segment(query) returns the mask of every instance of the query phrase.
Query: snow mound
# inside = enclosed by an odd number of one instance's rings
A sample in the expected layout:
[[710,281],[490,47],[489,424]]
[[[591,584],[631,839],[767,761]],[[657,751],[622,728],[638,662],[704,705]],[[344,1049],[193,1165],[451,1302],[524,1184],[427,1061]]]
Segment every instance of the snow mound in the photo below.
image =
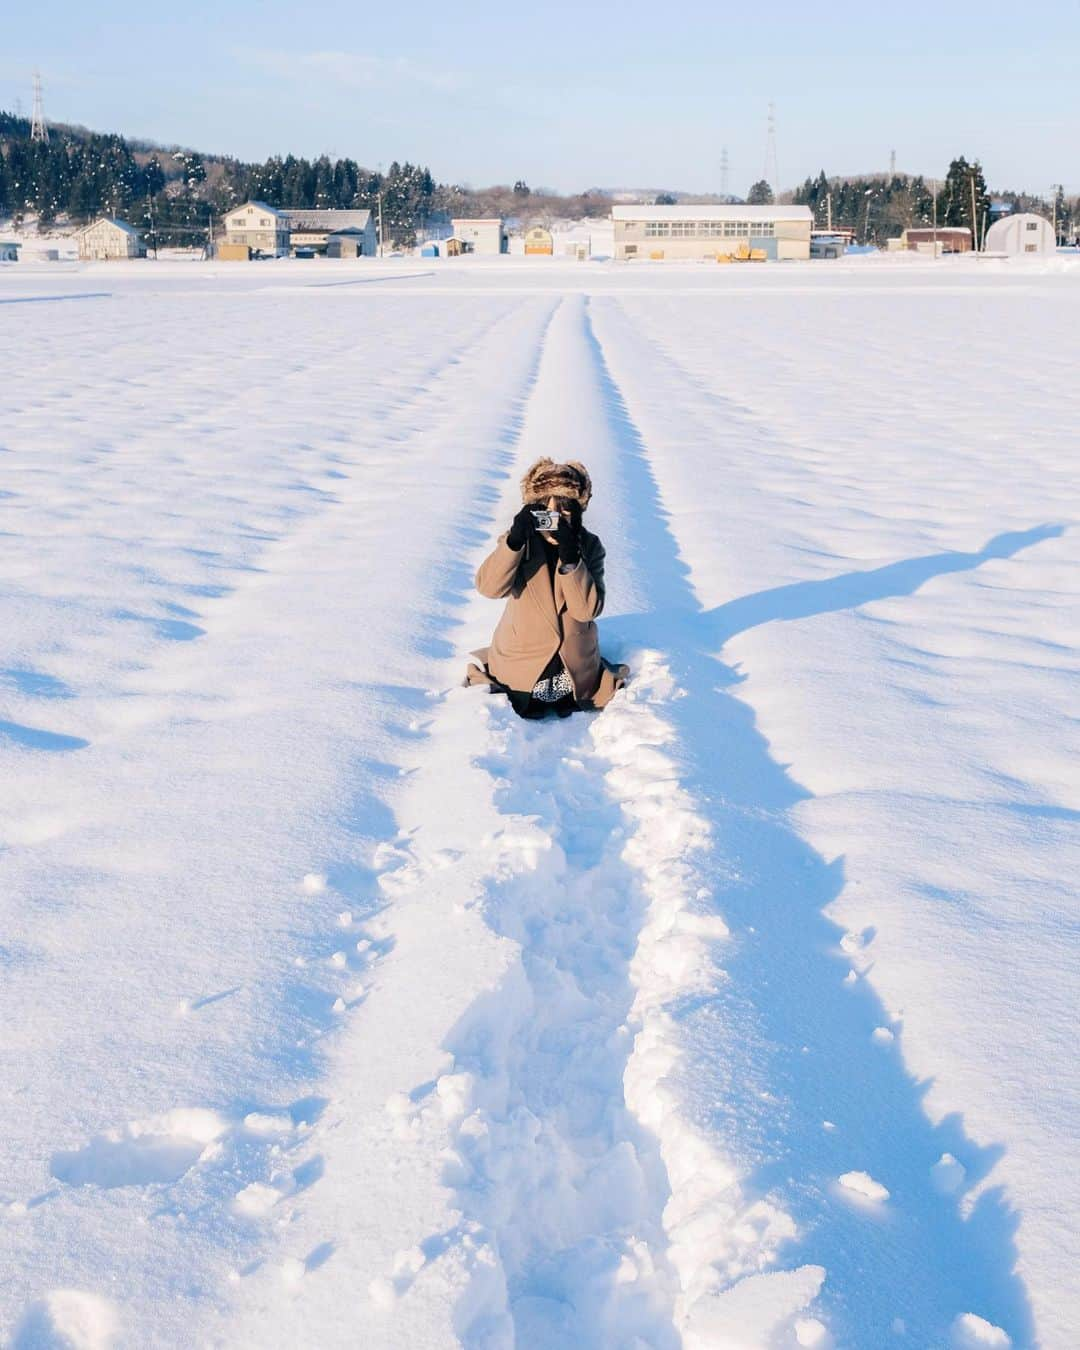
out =
[[75,1289],[56,1289],[31,1305],[26,1311],[15,1332],[11,1350],[110,1350],[119,1331],[119,1318],[113,1304],[99,1295]]

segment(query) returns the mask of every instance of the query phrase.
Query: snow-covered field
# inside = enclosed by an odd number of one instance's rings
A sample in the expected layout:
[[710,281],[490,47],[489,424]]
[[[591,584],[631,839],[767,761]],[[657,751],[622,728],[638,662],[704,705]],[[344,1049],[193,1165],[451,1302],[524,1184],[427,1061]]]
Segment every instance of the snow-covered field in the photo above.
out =
[[[0,1329],[12,1347],[339,1347],[494,1350],[1075,1346],[1080,1318],[1080,1150],[1077,1133],[1080,535],[1076,527],[1080,267],[903,259],[739,269],[466,259],[459,262],[47,265],[0,268]],[[487,640],[499,608],[472,591],[473,570],[511,516],[521,469],[543,453],[585,460],[597,485],[588,520],[608,546],[605,653],[631,662],[635,679],[602,715],[525,725],[499,699],[458,686],[467,650]]]

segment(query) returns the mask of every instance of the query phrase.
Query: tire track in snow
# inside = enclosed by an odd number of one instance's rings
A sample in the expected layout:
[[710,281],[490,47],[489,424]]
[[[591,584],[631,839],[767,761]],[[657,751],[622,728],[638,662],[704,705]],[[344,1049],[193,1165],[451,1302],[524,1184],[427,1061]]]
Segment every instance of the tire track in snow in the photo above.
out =
[[[971,1308],[1011,1330],[1016,1345],[1033,1342],[1029,1313],[996,1200],[967,1216],[939,1184],[940,1160],[955,1150],[983,1171],[994,1161],[992,1149],[981,1155],[954,1119],[933,1127],[921,1109],[923,1086],[911,1080],[883,1028],[891,1019],[865,980],[867,935],[845,934],[821,914],[842,883],[842,860],[830,864],[801,840],[789,810],[805,795],[771,757],[747,707],[731,693],[739,678],[717,655],[744,601],[705,614],[691,585],[643,432],[630,413],[642,409],[648,431],[669,451],[688,431],[669,411],[683,406],[682,387],[657,363],[652,345],[613,301],[595,306],[595,351],[635,505],[631,526],[652,561],[652,611],[615,618],[608,629],[630,645],[660,639],[683,696],[666,707],[683,781],[712,823],[716,845],[731,857],[707,882],[733,933],[717,952],[723,973],[700,999],[672,997],[668,1005],[679,1053],[656,1082],[658,1130],[674,1193],[666,1218],[685,1291],[686,1345],[779,1344],[835,1343],[873,1350],[900,1331],[920,1344],[944,1345]],[[706,1147],[705,1183],[678,1166],[679,1135],[692,1118]],[[716,442],[693,389],[687,389],[688,420],[699,445]],[[827,1277],[818,1312],[830,1326],[797,1315],[814,1293],[808,1274]],[[680,1172],[691,1221],[681,1223]],[[794,1272],[775,1269],[801,1259],[815,1264]],[[677,1254],[684,1227],[691,1236],[682,1261]],[[791,1304],[789,1318],[775,1316],[784,1298]]]
[[[385,673],[389,683],[365,686],[378,702],[384,741],[402,775],[399,787],[376,786],[381,816],[393,804],[393,823],[369,841],[361,866],[354,857],[329,863],[326,904],[333,909],[360,872],[360,907],[348,912],[348,932],[375,960],[353,955],[345,942],[339,971],[343,1034],[323,1042],[323,1090],[333,1095],[297,1157],[321,1161],[326,1178],[317,1191],[273,1207],[285,1230],[262,1264],[238,1280],[235,1312],[222,1322],[214,1345],[338,1344],[344,1326],[361,1326],[365,1347],[455,1345],[456,1307],[464,1291],[481,1289],[490,1273],[482,1245],[449,1206],[441,1178],[446,1131],[416,1110],[449,1063],[441,1042],[486,981],[499,980],[506,964],[501,949],[471,910],[491,860],[483,851],[462,852],[461,838],[498,826],[488,773],[472,767],[463,747],[473,741],[476,699],[458,688],[445,696]],[[473,577],[460,554],[486,537],[491,503],[505,480],[554,304],[510,314],[512,328],[501,342],[499,403],[489,383],[468,402],[477,424],[452,430],[451,440],[494,447],[473,474],[469,504],[438,519],[449,535],[434,590],[440,603],[427,638],[436,650],[457,627]],[[363,798],[355,808],[361,821],[372,812]],[[312,1265],[303,1253],[331,1253]],[[491,355],[482,350],[474,355],[479,369]],[[343,939],[326,933],[325,951]]]

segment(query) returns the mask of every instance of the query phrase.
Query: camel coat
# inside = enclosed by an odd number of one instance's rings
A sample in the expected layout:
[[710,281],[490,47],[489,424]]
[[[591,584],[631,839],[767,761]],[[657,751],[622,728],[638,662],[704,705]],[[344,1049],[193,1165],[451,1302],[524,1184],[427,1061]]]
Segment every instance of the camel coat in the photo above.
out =
[[528,695],[553,656],[558,652],[573,684],[576,703],[585,708],[601,708],[623,682],[624,668],[610,666],[601,659],[595,619],[602,611],[605,597],[604,570],[605,553],[599,538],[583,529],[581,533],[581,560],[571,571],[550,573],[546,547],[538,540],[532,544],[529,558],[525,549],[513,550],[507,545],[505,533],[475,574],[477,590],[488,599],[508,599],[490,647],[473,653],[485,669],[469,666],[469,683],[497,682],[510,690]]

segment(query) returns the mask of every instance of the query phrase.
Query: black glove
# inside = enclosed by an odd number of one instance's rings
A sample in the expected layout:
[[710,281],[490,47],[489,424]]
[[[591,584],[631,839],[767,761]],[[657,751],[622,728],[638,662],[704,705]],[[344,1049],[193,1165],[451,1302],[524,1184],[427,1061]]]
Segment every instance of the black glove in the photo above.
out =
[[536,506],[527,504],[521,508],[515,517],[506,537],[506,543],[512,549],[517,551],[523,548],[535,532],[535,519],[532,513]]
[[574,566],[580,561],[581,555],[580,542],[582,514],[580,504],[574,501],[570,507],[570,519],[560,518],[557,537],[559,561],[561,565]]

